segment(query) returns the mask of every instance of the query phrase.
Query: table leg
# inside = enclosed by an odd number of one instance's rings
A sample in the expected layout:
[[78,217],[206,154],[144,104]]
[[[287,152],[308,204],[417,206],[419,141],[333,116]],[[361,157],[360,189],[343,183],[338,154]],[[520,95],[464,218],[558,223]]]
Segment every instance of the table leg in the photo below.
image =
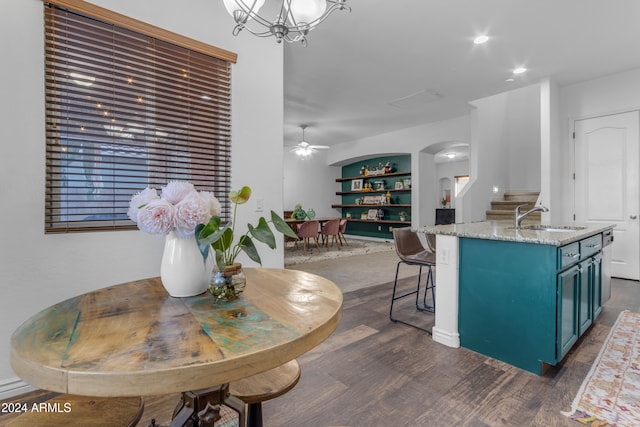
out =
[[[220,419],[220,405],[224,404],[237,412],[239,417],[239,426],[243,426],[245,421],[245,414],[244,403],[230,394],[228,384],[194,391],[184,392],[179,403],[176,407],[173,414],[173,418],[169,427],[214,427],[216,421]],[[162,427],[153,420],[148,427]]]

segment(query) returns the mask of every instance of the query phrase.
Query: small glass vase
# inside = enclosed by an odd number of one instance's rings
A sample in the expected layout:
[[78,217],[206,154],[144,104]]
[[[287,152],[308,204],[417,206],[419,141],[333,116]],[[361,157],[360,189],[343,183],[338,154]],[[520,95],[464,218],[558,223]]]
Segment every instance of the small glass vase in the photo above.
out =
[[239,297],[244,291],[246,284],[246,277],[244,272],[240,263],[235,263],[225,267],[224,271],[217,271],[212,275],[209,290],[216,300],[233,300]]

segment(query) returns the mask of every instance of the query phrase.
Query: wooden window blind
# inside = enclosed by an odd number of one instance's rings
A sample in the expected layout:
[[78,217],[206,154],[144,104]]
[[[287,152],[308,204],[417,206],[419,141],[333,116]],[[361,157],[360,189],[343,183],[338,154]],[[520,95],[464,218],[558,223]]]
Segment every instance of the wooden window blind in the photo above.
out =
[[56,232],[123,229],[136,227],[126,216],[131,195],[147,187],[159,189],[172,180],[190,181],[199,190],[212,191],[222,204],[222,219],[227,220],[230,215],[230,203],[227,196],[230,189],[231,159],[230,121],[231,117],[231,65],[229,61],[81,13],[45,2],[46,179],[45,232]]

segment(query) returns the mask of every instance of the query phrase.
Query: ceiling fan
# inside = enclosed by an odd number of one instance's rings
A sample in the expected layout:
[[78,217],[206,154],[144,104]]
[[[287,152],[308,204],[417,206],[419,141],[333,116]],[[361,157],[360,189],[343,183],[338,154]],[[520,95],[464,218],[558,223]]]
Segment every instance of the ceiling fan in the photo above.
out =
[[302,132],[302,140],[297,144],[294,147],[291,151],[297,154],[299,157],[304,158],[310,157],[313,153],[319,149],[329,149],[330,147],[326,145],[313,145],[305,141],[304,133],[307,126],[301,126]]

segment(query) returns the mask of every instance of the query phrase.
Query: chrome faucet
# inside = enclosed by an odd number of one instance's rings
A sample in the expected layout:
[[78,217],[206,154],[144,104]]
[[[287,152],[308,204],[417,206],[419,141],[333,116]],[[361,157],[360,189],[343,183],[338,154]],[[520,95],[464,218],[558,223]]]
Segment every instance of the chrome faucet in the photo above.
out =
[[520,205],[515,208],[515,228],[520,228],[521,223],[524,218],[529,215],[533,213],[538,211],[543,212],[547,212],[550,210],[546,207],[541,205],[537,206],[522,214],[520,214],[520,208],[521,208],[527,205],[524,205],[526,204]]

